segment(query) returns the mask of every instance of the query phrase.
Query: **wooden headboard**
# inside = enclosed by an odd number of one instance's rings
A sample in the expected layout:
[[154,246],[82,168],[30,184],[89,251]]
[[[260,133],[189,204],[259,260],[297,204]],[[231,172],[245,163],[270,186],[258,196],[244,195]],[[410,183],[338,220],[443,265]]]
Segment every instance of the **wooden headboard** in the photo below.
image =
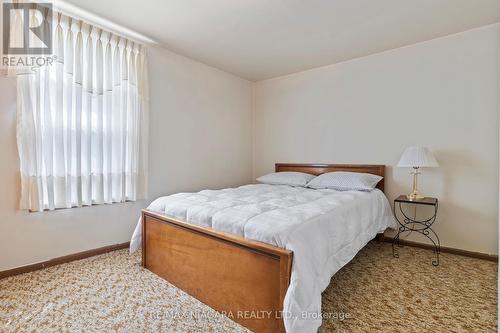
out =
[[[319,175],[324,173],[338,171],[343,171],[364,173],[368,173],[385,177],[385,165],[375,165],[353,164],[295,164],[275,163],[275,172],[300,172],[307,173],[315,175]],[[377,188],[384,192],[384,178],[377,184]]]

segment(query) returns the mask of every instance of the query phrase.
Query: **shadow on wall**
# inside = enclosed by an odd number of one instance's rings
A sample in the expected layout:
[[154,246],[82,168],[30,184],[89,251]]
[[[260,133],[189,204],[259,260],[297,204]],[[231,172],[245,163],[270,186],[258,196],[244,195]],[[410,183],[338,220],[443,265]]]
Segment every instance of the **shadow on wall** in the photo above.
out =
[[460,184],[455,183],[457,179],[460,179],[466,175],[471,178],[473,178],[482,172],[481,168],[483,165],[477,157],[470,150],[464,149],[449,149],[445,150],[440,150],[436,151],[436,156],[439,156],[440,169],[444,172],[442,174],[444,186],[442,190],[442,195],[444,198],[452,196],[458,190],[454,187]]

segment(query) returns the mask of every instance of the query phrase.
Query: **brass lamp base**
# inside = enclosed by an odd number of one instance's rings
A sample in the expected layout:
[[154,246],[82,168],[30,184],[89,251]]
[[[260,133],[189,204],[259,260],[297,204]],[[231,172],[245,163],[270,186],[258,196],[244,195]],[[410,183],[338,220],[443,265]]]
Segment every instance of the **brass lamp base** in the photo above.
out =
[[411,173],[413,176],[413,186],[412,191],[411,193],[407,195],[408,200],[412,201],[416,200],[420,200],[424,198],[424,196],[420,194],[418,190],[417,191],[418,175],[420,174],[419,169],[419,167],[414,167],[414,171]]
[[406,196],[408,200],[413,201],[420,200],[424,198],[426,198],[417,191],[414,191]]

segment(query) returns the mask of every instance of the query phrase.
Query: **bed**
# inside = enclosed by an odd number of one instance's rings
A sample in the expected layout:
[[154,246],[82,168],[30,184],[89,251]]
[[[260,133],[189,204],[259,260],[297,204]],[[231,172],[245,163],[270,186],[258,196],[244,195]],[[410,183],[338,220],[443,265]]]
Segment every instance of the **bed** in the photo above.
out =
[[[131,251],[142,245],[142,265],[184,291],[232,319],[255,332],[315,332],[321,324],[321,293],[328,285],[332,276],[355,256],[357,252],[376,236],[381,239],[386,228],[395,226],[389,203],[384,194],[383,178],[372,192],[316,190],[279,185],[254,184],[231,189],[207,190],[196,193],[181,193],[155,200],[143,213],[131,241]],[[363,172],[384,176],[385,166],[378,165],[275,164],[275,172],[294,171],[318,175],[326,172],[339,171]]]

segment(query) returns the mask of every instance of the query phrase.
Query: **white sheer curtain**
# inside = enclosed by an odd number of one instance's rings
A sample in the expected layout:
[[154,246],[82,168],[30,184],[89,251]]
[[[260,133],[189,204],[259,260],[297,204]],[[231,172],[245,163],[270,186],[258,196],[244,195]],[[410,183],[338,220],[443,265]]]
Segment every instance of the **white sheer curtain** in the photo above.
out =
[[18,74],[18,110],[17,131],[20,160],[22,188],[20,208],[37,211],[130,201],[144,197],[146,192],[148,108],[147,65],[145,50],[143,46],[64,15],[54,13],[53,38],[54,55],[58,58],[53,65]]

